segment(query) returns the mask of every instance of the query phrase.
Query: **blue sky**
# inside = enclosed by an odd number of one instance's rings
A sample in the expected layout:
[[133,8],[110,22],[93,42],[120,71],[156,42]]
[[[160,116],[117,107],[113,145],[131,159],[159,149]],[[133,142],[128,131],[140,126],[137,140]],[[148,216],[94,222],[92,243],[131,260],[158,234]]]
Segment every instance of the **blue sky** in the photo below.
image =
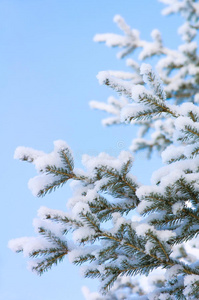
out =
[[[175,30],[182,21],[175,17],[162,17],[160,11],[163,5],[154,0],[109,0],[91,1],[47,0],[0,0],[0,78],[1,114],[0,119],[1,125],[2,161],[1,184],[2,188],[1,207],[2,211],[1,224],[0,285],[0,300],[36,300],[83,299],[81,292],[81,285],[87,285],[93,290],[97,289],[97,283],[90,280],[85,280],[80,277],[78,268],[70,264],[67,260],[41,277],[37,277],[26,269],[26,261],[21,254],[14,254],[7,247],[8,241],[13,238],[35,235],[31,220],[36,217],[38,208],[43,205],[51,208],[64,209],[67,200],[71,195],[70,189],[68,185],[54,193],[38,199],[32,196],[27,186],[28,179],[36,175],[33,166],[12,159],[16,146],[26,146],[49,152],[53,150],[53,140],[64,139],[72,148],[79,168],[83,152],[94,156],[103,151],[116,155],[122,150],[128,148],[135,133],[134,127],[126,126],[103,128],[100,122],[105,115],[99,112],[90,110],[88,103],[91,100],[105,101],[108,96],[112,95],[112,91],[105,87],[99,86],[96,76],[99,71],[108,70],[128,70],[124,62],[116,59],[116,49],[110,49],[101,44],[94,43],[92,39],[96,33],[120,32],[112,20],[115,14],[121,14],[131,26],[140,30],[142,38],[149,39],[151,30],[158,27],[162,33],[165,43],[171,47],[176,47],[180,41]],[[154,162],[148,162],[142,154],[137,159],[132,172],[144,183],[149,183],[150,174],[160,162],[156,157]]]

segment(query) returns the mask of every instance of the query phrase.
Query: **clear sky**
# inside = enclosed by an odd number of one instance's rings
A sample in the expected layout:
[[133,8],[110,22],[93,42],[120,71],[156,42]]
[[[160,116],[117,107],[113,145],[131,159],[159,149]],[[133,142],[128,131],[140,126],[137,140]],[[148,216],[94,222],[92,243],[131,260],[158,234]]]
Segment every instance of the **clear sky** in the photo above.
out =
[[[0,113],[1,131],[2,166],[1,177],[1,240],[0,263],[0,300],[82,300],[81,285],[88,285],[93,291],[97,289],[97,282],[81,279],[78,267],[72,266],[67,260],[39,278],[26,269],[26,261],[21,254],[14,254],[6,247],[9,239],[25,236],[35,235],[31,220],[36,217],[38,208],[43,205],[51,208],[64,209],[67,200],[71,195],[70,189],[68,185],[44,198],[36,198],[32,196],[27,186],[28,180],[37,174],[32,165],[13,160],[14,151],[17,146],[26,146],[49,152],[53,150],[53,140],[64,139],[72,148],[79,168],[83,152],[94,156],[103,151],[116,155],[122,150],[127,150],[135,133],[134,128],[129,126],[118,126],[104,129],[100,123],[105,114],[90,109],[87,103],[91,100],[106,101],[107,97],[114,93],[106,87],[99,86],[96,76],[99,71],[108,70],[128,70],[124,62],[116,59],[116,49],[110,49],[101,44],[93,43],[93,36],[97,33],[120,32],[112,20],[115,14],[121,14],[133,28],[139,29],[143,38],[149,40],[152,29],[159,28],[163,35],[165,43],[171,47],[176,47],[180,41],[175,30],[182,21],[175,17],[162,17],[160,13],[163,5],[154,0],[78,0],[74,1],[64,0],[0,0],[0,85],[1,107]],[[160,161],[148,162],[142,155],[138,157],[132,172],[138,177],[141,182],[148,184],[150,180],[150,175]]]

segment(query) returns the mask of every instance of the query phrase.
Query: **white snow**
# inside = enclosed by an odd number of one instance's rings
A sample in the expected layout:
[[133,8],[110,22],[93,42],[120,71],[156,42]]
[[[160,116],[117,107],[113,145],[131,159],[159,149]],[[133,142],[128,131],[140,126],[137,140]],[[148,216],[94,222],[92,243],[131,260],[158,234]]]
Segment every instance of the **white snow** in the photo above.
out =
[[67,217],[68,217],[68,213],[66,213],[60,210],[52,209],[51,209],[47,207],[44,206],[40,207],[37,213],[37,214],[40,219],[46,220],[46,216],[50,215],[52,218],[56,216],[58,216],[62,218]]
[[153,31],[152,29],[151,36],[153,39],[154,40],[157,42],[161,42],[162,38],[161,40],[161,34],[159,30],[158,29],[154,29]]
[[182,154],[183,156],[185,151],[185,146],[179,146],[172,145],[168,146],[165,150],[166,151],[163,151],[161,155],[163,162],[164,163],[168,163],[170,160],[179,158]]
[[184,292],[184,295],[188,297],[189,295],[192,291],[193,286],[197,284],[198,286],[199,282],[199,275],[186,275],[184,279],[184,283],[185,287],[183,294]]
[[16,252],[24,250],[23,251],[23,253],[25,257],[27,257],[34,251],[43,250],[51,247],[52,245],[53,244],[44,239],[40,237],[22,237],[24,238],[20,238],[14,239],[9,241],[8,246],[12,251]]
[[49,166],[64,167],[64,164],[60,156],[59,152],[64,150],[67,149],[71,152],[70,148],[69,147],[65,142],[61,140],[58,140],[54,142],[54,150],[50,153],[47,154],[41,151],[37,151],[30,148],[20,147],[16,149],[14,158],[22,159],[26,158],[26,159],[34,164],[36,169],[39,174],[39,175],[35,177],[30,179],[28,183],[28,187],[29,187],[34,196],[37,196],[41,190],[50,185],[54,182],[59,179],[59,176],[54,176],[51,174],[47,174],[46,171],[46,167]]
[[117,23],[118,26],[126,35],[131,37],[132,35],[132,31],[130,27],[131,26],[128,26],[123,18],[119,15],[115,15],[113,21]]
[[194,97],[194,102],[198,104],[199,102],[199,93],[197,93]]
[[143,97],[149,95],[151,96],[151,93],[142,85],[133,85],[131,95],[132,95],[132,99],[136,102],[140,102],[140,97]]
[[177,264],[175,265],[170,268],[166,270],[165,276],[166,280],[170,280],[177,276],[177,275],[183,271],[183,267],[180,265]]
[[128,160],[132,160],[133,159],[131,153],[127,151],[121,151],[118,157],[118,158],[113,157],[106,153],[101,153],[96,157],[90,156],[86,154],[82,156],[82,163],[88,170],[91,174],[96,167],[105,166],[113,168],[117,170],[120,170],[123,164],[127,162]]
[[31,162],[38,158],[39,157],[41,157],[45,155],[46,154],[42,151],[35,150],[31,148],[27,147],[17,147],[14,154],[14,159],[18,159],[21,160],[26,159],[30,162]]
[[89,238],[89,239],[93,236],[94,236],[96,232],[95,231],[95,230],[89,227],[84,226],[79,228],[73,232],[73,239],[75,243],[78,243],[82,241],[82,239],[86,239]]
[[[147,75],[152,72],[152,66],[150,64],[142,63],[141,67],[140,68],[140,74],[144,76]],[[145,78],[144,77],[144,81],[147,83],[148,80]]]
[[117,34],[108,33],[106,34],[96,34],[93,39],[96,42],[105,42],[108,47],[112,47],[116,46],[121,45],[125,46],[127,44],[129,39],[125,36],[121,36]]
[[113,74],[109,71],[102,71],[98,73],[96,77],[97,77],[98,80],[100,85],[105,84],[108,80],[108,84],[112,87],[117,91],[121,93],[128,94],[126,95],[131,96],[132,83],[129,81],[122,80],[117,78],[117,77],[110,75]]
[[195,41],[193,42],[184,44],[179,46],[179,51],[185,53],[192,53],[196,51],[198,46],[197,47],[197,43]]
[[172,211],[175,216],[179,211],[181,211],[183,209],[184,205],[183,203],[179,201],[180,202],[176,202],[176,203],[172,205]]
[[60,237],[58,238],[63,238],[63,233],[64,231],[67,227],[67,225],[62,224],[64,223],[53,222],[49,220],[42,220],[38,218],[34,218],[36,219],[33,219],[33,226],[35,230],[36,233],[39,233],[39,228],[43,228],[48,231],[49,231],[56,236]]
[[118,115],[118,108],[117,110],[114,106],[101,102],[96,101],[92,101],[89,103],[91,108],[99,109],[105,111],[109,113]]
[[91,291],[87,288],[89,287],[83,286],[82,288],[82,292],[85,299],[88,300],[95,300],[100,299],[101,296],[100,295],[98,292],[89,292]]
[[134,118],[136,117],[138,113],[144,112],[146,110],[146,106],[140,104],[132,103],[133,104],[126,105],[121,111],[121,122],[129,123],[128,122],[132,119],[130,118]]
[[149,232],[147,231],[152,230],[153,232],[154,228],[154,227],[150,225],[145,223],[141,223],[140,225],[136,226],[136,231],[137,235],[142,236],[146,234],[146,232]]
[[45,170],[46,166],[51,165],[51,166],[56,165],[56,167],[62,167],[63,165],[63,163],[60,157],[59,152],[65,149],[69,149],[71,153],[71,151],[67,143],[61,140],[56,140],[58,141],[54,141],[54,150],[50,153],[39,157],[32,163],[34,163],[37,170],[40,171]]
[[40,174],[42,175],[34,176],[36,177],[30,179],[28,183],[28,187],[31,191],[32,193],[35,197],[38,196],[39,192],[46,188],[48,186],[52,184],[55,180],[55,176],[54,176],[50,174],[46,175],[47,174]]

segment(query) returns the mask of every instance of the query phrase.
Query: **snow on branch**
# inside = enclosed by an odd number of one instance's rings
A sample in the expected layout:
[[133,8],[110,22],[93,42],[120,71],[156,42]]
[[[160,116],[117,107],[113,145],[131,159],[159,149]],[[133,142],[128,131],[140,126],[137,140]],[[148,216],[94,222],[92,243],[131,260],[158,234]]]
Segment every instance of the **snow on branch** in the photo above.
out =
[[30,268],[39,274],[48,270],[67,256],[72,263],[81,266],[81,271],[84,277],[100,279],[101,293],[91,293],[87,288],[83,288],[83,293],[86,300],[117,299],[160,300],[173,299],[199,299],[199,240],[199,107],[199,59],[196,38],[198,29],[199,7],[198,1],[190,0],[160,0],[167,6],[163,14],[180,13],[186,20],[179,30],[184,43],[175,50],[164,47],[160,32],[154,29],[151,34],[152,42],[141,40],[139,32],[132,28],[118,15],[113,19],[125,35],[111,34],[95,35],[95,41],[104,42],[109,46],[115,46],[124,48],[119,54],[120,59],[140,48],[139,58],[142,61],[155,55],[159,59],[156,68],[146,63],[139,64],[136,60],[129,58],[126,63],[134,72],[106,71],[100,72],[97,77],[100,84],[105,84],[120,94],[120,98],[109,97],[107,103],[91,101],[90,106],[113,115],[102,122],[106,125],[117,124],[124,122],[139,125],[138,137],[133,140],[131,148],[134,152],[144,149],[148,150],[149,156],[155,150],[159,151],[164,165],[153,173],[150,186],[138,183],[134,173],[133,158],[130,152],[122,151],[117,158],[104,153],[94,157],[85,154],[82,158],[83,169],[75,169],[72,151],[64,141],[54,141],[54,150],[50,153],[23,147],[16,148],[15,158],[32,163],[36,168],[38,175],[29,181],[29,186],[34,195],[42,196],[60,187],[70,180],[73,195],[67,202],[67,212],[43,207],[38,212],[38,218],[33,221],[37,237],[16,239],[9,242],[9,247],[16,252],[21,252],[30,258]]

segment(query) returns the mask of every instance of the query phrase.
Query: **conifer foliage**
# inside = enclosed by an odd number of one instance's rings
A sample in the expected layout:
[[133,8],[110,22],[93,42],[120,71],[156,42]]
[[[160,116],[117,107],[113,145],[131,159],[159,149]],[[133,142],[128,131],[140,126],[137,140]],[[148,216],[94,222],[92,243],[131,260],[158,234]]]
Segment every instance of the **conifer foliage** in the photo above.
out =
[[[199,59],[196,38],[199,27],[199,2],[195,0],[159,0],[165,4],[164,14],[180,13],[185,21],[178,31],[184,41],[176,51],[164,46],[160,32],[156,30],[152,31],[152,43],[141,39],[137,30],[130,28],[120,16],[116,16],[114,20],[125,35],[107,34],[97,34],[94,41],[104,42],[109,46],[122,48],[117,57],[123,58],[133,53],[139,47],[139,60],[143,61],[157,55],[158,61],[156,68],[142,62],[141,67],[135,59],[127,59],[127,64],[133,72],[105,71],[98,73],[99,84],[104,84],[118,92],[120,98],[108,97],[108,103],[90,102],[91,107],[106,111],[114,115],[102,121],[106,125],[118,124],[123,122],[139,125],[138,137],[134,139],[130,149],[135,152],[146,148],[149,156],[155,148],[161,155],[164,166],[154,173],[152,179],[153,185],[147,186],[138,184],[131,172],[133,160],[131,152],[122,151],[116,159],[105,153],[101,153],[97,157],[83,156],[82,162],[85,168],[81,170],[75,168],[72,152],[64,141],[54,141],[54,149],[50,154],[23,147],[16,148],[15,158],[35,164],[38,175],[29,181],[29,186],[35,196],[42,196],[53,191],[70,181],[74,195],[68,202],[68,212],[41,207],[38,213],[38,219],[34,223],[38,233],[38,237],[16,239],[9,242],[10,248],[17,252],[22,252],[30,257],[30,268],[40,275],[62,260],[67,255],[74,264],[82,266],[82,271],[85,277],[98,278],[101,283],[100,293],[90,293],[87,288],[82,289],[86,299],[138,299],[142,300],[199,299],[199,242],[198,238],[199,228],[199,66]],[[147,275],[148,285],[143,283]]]

